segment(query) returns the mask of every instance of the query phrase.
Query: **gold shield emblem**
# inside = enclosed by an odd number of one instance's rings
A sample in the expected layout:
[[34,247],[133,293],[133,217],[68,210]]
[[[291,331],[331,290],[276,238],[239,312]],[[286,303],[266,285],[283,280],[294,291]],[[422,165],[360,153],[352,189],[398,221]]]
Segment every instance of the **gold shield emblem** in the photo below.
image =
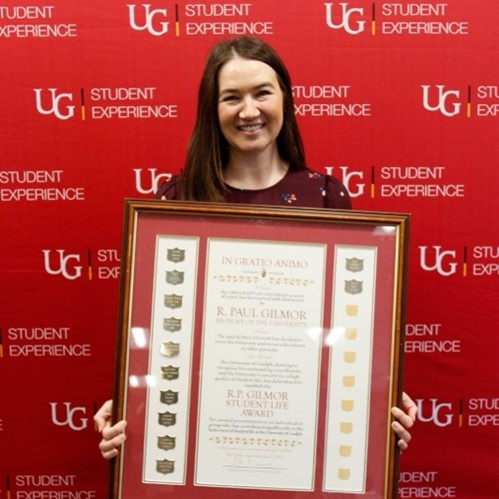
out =
[[160,394],[160,399],[161,403],[164,403],[168,405],[172,405],[178,403],[178,392],[175,392],[171,390],[166,390],[168,391],[161,391]]
[[166,271],[166,283],[172,285],[178,285],[183,283],[184,281],[184,272],[176,271],[178,270],[175,270],[171,271]]
[[166,427],[173,426],[176,424],[176,413],[172,413],[168,411],[164,413],[158,413],[158,424],[159,424]]
[[339,468],[338,471],[338,478],[341,480],[349,480],[351,475],[351,473],[350,469],[346,468]]
[[169,474],[174,472],[174,467],[175,461],[167,460],[169,459],[165,459],[163,460],[157,460],[156,463],[156,471],[162,474]]
[[172,342],[170,341],[171,342],[166,342],[162,343],[161,348],[161,352],[160,350],[161,355],[168,357],[173,357],[178,355],[180,346],[179,343]]
[[355,363],[356,361],[356,352],[352,351],[345,351],[343,354],[343,359],[345,363]]
[[340,456],[345,457],[349,457],[351,456],[352,448],[350,445],[340,445],[339,450]]
[[353,428],[353,424],[350,422],[341,422],[340,425],[340,432],[345,434],[349,434],[352,432]]
[[170,381],[178,379],[179,375],[179,367],[171,366],[173,365],[169,365],[167,366],[161,366],[161,373],[162,379],[168,380]]
[[347,271],[354,272],[360,272],[364,270],[364,260],[362,259],[357,258],[353,257],[355,258],[346,258],[346,263],[345,267]]
[[178,319],[174,317],[169,317],[171,318],[164,318],[163,321],[163,329],[166,331],[171,332],[171,333],[180,331],[182,326],[182,319]]
[[175,448],[175,437],[170,437],[172,436],[164,435],[166,436],[158,437],[157,440],[157,444],[158,448],[159,448],[166,451],[171,450]]
[[349,399],[345,399],[341,401],[341,408],[343,411],[350,412],[354,409],[354,401]]
[[353,280],[349,280],[351,281],[345,281],[345,292],[353,295],[362,293],[363,289],[363,281]]
[[349,340],[355,340],[357,336],[357,329],[355,328],[346,328],[345,331],[345,338]]
[[183,297],[180,295],[173,294],[169,295],[165,295],[164,298],[164,304],[166,307],[174,309],[182,307],[182,301]]
[[347,304],[346,307],[346,314],[351,317],[357,316],[358,314],[358,305],[352,304]]
[[342,379],[342,383],[344,387],[353,387],[355,384],[355,376],[348,375],[344,375]]
[[178,248],[174,248],[172,249],[168,249],[167,252],[167,260],[176,263],[181,262],[185,260],[185,250],[182,250]]

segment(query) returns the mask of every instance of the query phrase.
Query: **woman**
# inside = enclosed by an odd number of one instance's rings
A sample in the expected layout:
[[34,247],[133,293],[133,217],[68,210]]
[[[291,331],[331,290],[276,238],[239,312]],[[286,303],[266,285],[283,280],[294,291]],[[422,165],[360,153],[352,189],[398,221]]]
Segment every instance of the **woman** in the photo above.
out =
[[[197,119],[189,144],[184,168],[181,175],[173,177],[159,188],[157,195],[160,199],[206,201],[351,209],[351,204],[347,190],[338,180],[312,171],[306,166],[303,148],[294,112],[291,81],[286,68],[277,53],[263,41],[249,36],[220,41],[208,55],[199,90]],[[98,447],[107,460],[117,455],[119,447],[125,439],[125,420],[111,425],[112,401],[107,401],[96,414],[94,420],[103,437]],[[406,449],[411,438],[408,430],[415,423],[416,405],[405,392],[402,398],[402,408],[391,408],[394,419],[392,427],[397,435],[399,449]]]
[[287,70],[277,53],[261,40],[249,37],[239,37],[217,43],[208,56],[199,90],[197,118],[189,145],[182,178],[175,177],[160,188],[158,194],[168,199],[183,199],[203,201],[221,201],[260,204],[287,204],[291,205],[351,209],[350,199],[347,191],[338,180],[312,171],[306,166],[303,147],[294,111],[291,81]]

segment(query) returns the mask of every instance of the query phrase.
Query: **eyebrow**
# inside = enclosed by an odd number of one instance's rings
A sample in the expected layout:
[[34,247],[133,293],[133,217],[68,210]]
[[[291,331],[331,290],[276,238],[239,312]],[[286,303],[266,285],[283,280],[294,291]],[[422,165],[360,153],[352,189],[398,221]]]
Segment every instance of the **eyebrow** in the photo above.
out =
[[[275,85],[269,81],[270,82],[264,82],[255,86],[256,87],[252,87],[252,90],[258,90],[266,87],[270,87],[275,88]],[[233,93],[238,91],[238,89],[228,88],[223,88],[219,90],[219,95],[221,95],[225,93]]]

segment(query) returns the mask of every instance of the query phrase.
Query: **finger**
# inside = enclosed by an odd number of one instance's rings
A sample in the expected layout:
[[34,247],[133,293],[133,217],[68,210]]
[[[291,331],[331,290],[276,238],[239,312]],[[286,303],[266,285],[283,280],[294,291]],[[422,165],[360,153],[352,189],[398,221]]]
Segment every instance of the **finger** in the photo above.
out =
[[101,406],[95,414],[93,418],[99,432],[101,432],[111,417],[112,405],[112,400],[108,400]]
[[407,393],[403,392],[402,395],[402,405],[404,408],[407,414],[414,420],[416,419],[417,411],[417,405]]
[[95,414],[93,419],[99,433],[102,432],[103,426],[104,426],[104,422],[101,418],[96,415]]
[[403,439],[399,439],[397,443],[398,447],[399,448],[401,452],[408,449],[408,444]]
[[100,413],[96,413],[93,418],[95,423],[97,427],[98,432],[101,433],[105,427],[106,423],[110,424],[109,419],[108,417],[103,417]]
[[110,459],[114,457],[118,454],[118,449],[123,443],[126,439],[126,434],[122,433],[111,439],[102,439],[99,445],[99,449],[102,455],[106,459]]
[[103,428],[102,433],[103,440],[107,440],[109,441],[118,436],[122,434],[124,434],[126,427],[126,421],[123,420],[119,422],[112,426],[109,424],[105,427]]
[[399,447],[403,449],[404,450],[406,449],[412,437],[408,430],[398,422],[394,421],[391,426],[394,432],[395,432],[399,439],[398,443]]
[[104,459],[109,460],[114,458],[118,455],[118,451],[117,449],[113,449],[107,452],[101,452],[102,455]]
[[99,444],[99,448],[102,453],[108,453],[108,452],[121,446],[126,439],[126,435],[125,434],[121,434],[111,439],[102,439]]
[[407,428],[411,428],[414,424],[415,418],[408,414],[404,412],[404,411],[397,407],[393,407],[391,410],[392,415],[405,427]]

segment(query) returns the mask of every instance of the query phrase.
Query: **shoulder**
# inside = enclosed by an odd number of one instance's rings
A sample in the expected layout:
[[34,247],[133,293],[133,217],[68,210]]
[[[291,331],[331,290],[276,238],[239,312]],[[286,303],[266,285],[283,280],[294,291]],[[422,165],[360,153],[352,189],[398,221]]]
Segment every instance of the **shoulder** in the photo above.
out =
[[306,206],[318,206],[335,209],[351,209],[351,203],[350,196],[347,190],[340,180],[332,176],[323,174],[310,169],[295,170],[289,177],[289,182],[294,184],[296,193],[301,205]]
[[330,208],[341,209],[352,209],[351,199],[349,194],[346,188],[342,182],[336,178],[330,175],[325,176],[325,203],[326,207]]
[[181,198],[180,179],[178,175],[173,175],[169,178],[159,186],[157,191],[154,196],[159,199],[174,200],[178,200]]

